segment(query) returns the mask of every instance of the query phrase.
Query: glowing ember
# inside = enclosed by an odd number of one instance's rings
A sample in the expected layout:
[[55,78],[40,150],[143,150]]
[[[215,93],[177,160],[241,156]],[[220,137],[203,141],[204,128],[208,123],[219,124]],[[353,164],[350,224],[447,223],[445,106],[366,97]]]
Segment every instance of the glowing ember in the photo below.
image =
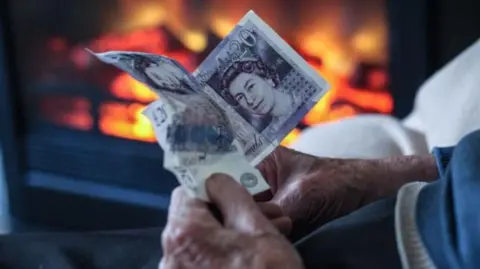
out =
[[51,97],[47,97],[42,100],[40,104],[43,117],[58,125],[80,130],[84,131],[88,131],[92,129],[94,122],[91,113],[91,106],[90,101],[82,97],[68,97],[55,96]]
[[67,49],[67,45],[65,40],[61,38],[51,38],[48,44],[48,46],[51,50],[55,52],[59,52],[63,51]]
[[187,32],[183,33],[182,38],[182,40],[186,47],[194,52],[201,52],[206,48],[207,44],[207,39],[205,34],[200,32],[196,32],[190,31],[192,32]]
[[126,73],[122,73],[116,77],[112,82],[110,88],[112,94],[118,98],[126,100],[143,102],[144,103],[152,102],[158,98],[145,84],[139,82]]
[[301,130],[297,128],[295,128],[287,135],[281,143],[281,145],[286,146],[287,146],[294,142],[300,134],[301,132]]
[[117,137],[148,142],[156,142],[153,130],[147,118],[141,114],[146,105],[138,104],[139,103],[126,104],[115,102],[108,102],[101,104],[99,111],[100,115],[99,126],[100,131],[105,134]]

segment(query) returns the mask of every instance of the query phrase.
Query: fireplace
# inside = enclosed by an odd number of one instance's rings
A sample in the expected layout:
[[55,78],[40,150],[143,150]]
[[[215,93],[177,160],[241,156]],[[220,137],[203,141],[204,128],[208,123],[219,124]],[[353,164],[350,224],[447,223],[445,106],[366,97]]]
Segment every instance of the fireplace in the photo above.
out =
[[[312,6],[311,1],[247,1],[178,1],[124,0],[112,1],[103,6],[93,2],[91,7],[86,1],[73,1],[63,12],[54,11],[59,2],[53,0],[42,3],[38,8],[33,1],[12,1],[14,24],[18,30],[17,38],[19,67],[29,85],[24,85],[33,102],[32,124],[41,128],[53,126],[79,132],[90,133],[149,143],[155,142],[154,134],[148,122],[140,113],[146,104],[156,98],[147,88],[124,73],[118,72],[93,59],[83,48],[87,47],[95,51],[118,50],[135,50],[163,54],[176,59],[192,71],[250,8],[254,9],[295,48],[306,58],[308,62],[332,84],[332,90],[303,120],[301,127],[338,119],[364,112],[381,113],[391,113],[394,103],[388,91],[387,60],[387,31],[385,5],[384,0],[371,0],[360,5],[357,1],[321,1]],[[293,131],[283,143],[290,144],[300,132],[300,128]],[[27,30],[34,20],[40,31],[34,34]],[[30,13],[25,10],[28,5],[37,10]],[[63,24],[55,24],[60,19]]]
[[[45,1],[23,0],[9,2],[9,16],[15,51],[14,63],[18,73],[17,90],[21,92],[22,115],[25,120],[23,145],[26,170],[24,206],[32,219],[67,227],[97,228],[99,222],[104,228],[135,227],[139,223],[149,223],[151,219],[161,222],[161,213],[155,218],[145,218],[146,212],[164,210],[168,203],[168,195],[177,183],[174,177],[162,168],[162,152],[156,143],[152,128],[141,112],[145,106],[156,98],[146,87],[126,74],[96,60],[86,52],[85,47],[98,52],[110,50],[136,50],[166,55],[177,60],[192,72],[198,65],[249,9],[253,9],[268,23],[320,73],[333,85],[331,90],[287,137],[282,143],[286,145],[291,144],[305,127],[339,119],[361,113],[392,113],[393,101],[388,88],[388,39],[385,0],[370,0],[360,4],[354,0],[333,1],[329,0],[318,1],[312,6],[311,1],[240,1],[210,0],[206,1],[178,0],[155,1],[151,0],[71,1],[49,0]],[[80,212],[96,221],[84,220],[72,226],[73,212]],[[116,212],[115,224],[108,218],[107,210]],[[123,210],[130,218],[121,218]],[[53,214],[44,216],[47,209]],[[68,217],[51,217],[54,214]]]
[[[1,126],[10,126],[14,132],[5,135],[4,149],[8,156],[7,175],[14,214],[24,219],[65,229],[95,229],[128,228],[160,224],[163,220],[170,192],[177,184],[175,178],[162,168],[162,150],[157,146],[150,124],[139,112],[156,97],[142,84],[112,67],[101,63],[86,53],[84,47],[98,52],[109,50],[133,50],[162,54],[176,59],[192,72],[198,65],[249,9],[253,9],[268,23],[321,74],[330,82],[332,89],[282,142],[285,146],[293,142],[305,127],[364,113],[391,114],[394,109],[394,98],[399,92],[390,90],[390,78],[399,80],[387,68],[394,59],[390,51],[391,29],[392,22],[387,21],[387,0],[327,0],[315,1],[259,0],[111,0],[107,1],[11,0],[1,13],[5,31],[6,69],[10,74],[4,100],[5,121]],[[406,33],[406,27],[397,27],[395,33]],[[402,91],[413,93],[411,87]]]

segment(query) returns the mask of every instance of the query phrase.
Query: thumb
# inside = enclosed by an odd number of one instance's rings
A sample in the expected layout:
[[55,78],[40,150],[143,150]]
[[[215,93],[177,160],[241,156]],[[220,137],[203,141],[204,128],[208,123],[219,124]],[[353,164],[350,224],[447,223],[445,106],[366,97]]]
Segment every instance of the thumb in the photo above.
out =
[[277,233],[276,229],[261,212],[251,196],[244,187],[243,187],[230,177],[223,174],[214,174],[206,182],[207,193],[213,204],[217,206],[221,213],[226,227],[249,233]]

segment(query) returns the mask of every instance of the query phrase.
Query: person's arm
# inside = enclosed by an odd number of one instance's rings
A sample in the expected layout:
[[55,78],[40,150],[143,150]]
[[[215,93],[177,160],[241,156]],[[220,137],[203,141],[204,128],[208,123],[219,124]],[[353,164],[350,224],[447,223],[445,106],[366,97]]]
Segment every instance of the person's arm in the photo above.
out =
[[[368,159],[336,159],[320,158],[316,163],[313,174],[314,178],[316,173],[318,178],[324,178],[331,174],[336,180],[331,184],[338,184],[341,189],[349,190],[344,198],[359,201],[358,206],[362,206],[377,200],[394,195],[400,188],[407,183],[417,181],[430,182],[436,180],[439,176],[437,162],[434,155],[414,155],[412,156],[397,156],[374,160]],[[358,208],[354,205],[354,209]]]
[[350,213],[374,201],[394,195],[404,184],[414,181],[434,181],[438,176],[435,159],[432,155],[414,156],[399,156],[375,160],[369,159],[344,159],[319,157],[280,147],[258,166],[264,177],[271,186],[270,192],[265,195],[256,195],[259,200],[271,200],[279,205],[285,214],[294,221],[294,238],[305,235],[308,231],[335,219]]
[[436,158],[432,155],[415,155],[411,156],[398,156],[375,160],[357,160],[351,163],[354,168],[354,176],[348,179],[350,184],[366,191],[367,192],[365,204],[383,198],[393,195],[405,184],[410,182],[419,181],[430,182],[436,180],[439,176]]

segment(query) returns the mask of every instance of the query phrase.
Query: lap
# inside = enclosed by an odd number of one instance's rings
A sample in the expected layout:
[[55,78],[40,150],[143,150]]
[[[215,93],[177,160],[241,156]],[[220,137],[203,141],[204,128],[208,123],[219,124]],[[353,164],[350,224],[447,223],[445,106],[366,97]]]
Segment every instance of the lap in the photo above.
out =
[[[59,268],[72,269],[81,268],[104,269],[140,268],[147,269],[157,269],[161,255],[160,236],[162,228],[99,233],[55,233],[33,234],[13,234],[0,237],[0,267],[6,269],[29,268],[37,268],[42,264],[44,269],[52,268]],[[305,238],[294,244],[302,257],[307,268],[400,268],[399,261],[396,251],[393,222],[394,199],[386,199],[372,204],[344,217],[325,225]]]
[[295,246],[303,260],[306,268],[340,268],[345,269],[368,268],[390,268],[392,269],[401,268],[395,239],[394,224],[394,218],[395,198],[390,198],[375,202],[352,213],[346,216],[333,221],[325,225],[296,243]]
[[80,268],[103,269],[129,269],[133,268],[156,269],[161,256],[160,235],[162,229],[151,229],[98,233],[54,233],[32,234],[15,234],[0,236],[0,268],[5,269],[30,268],[42,268],[47,269],[51,268],[74,269]]

